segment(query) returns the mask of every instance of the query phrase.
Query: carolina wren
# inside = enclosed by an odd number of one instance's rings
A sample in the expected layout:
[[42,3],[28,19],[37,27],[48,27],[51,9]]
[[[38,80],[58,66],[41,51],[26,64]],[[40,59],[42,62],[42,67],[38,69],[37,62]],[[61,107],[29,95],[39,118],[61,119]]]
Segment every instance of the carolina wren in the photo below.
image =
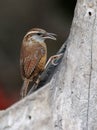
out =
[[45,39],[51,39],[56,40],[55,35],[54,33],[49,33],[42,29],[38,28],[34,28],[30,30],[24,37],[22,44],[20,58],[20,66],[21,74],[22,78],[24,81],[21,91],[21,96],[22,98],[26,96],[29,83],[29,82],[33,81],[34,83],[35,78],[43,71],[46,63],[47,57],[47,49],[45,41]]

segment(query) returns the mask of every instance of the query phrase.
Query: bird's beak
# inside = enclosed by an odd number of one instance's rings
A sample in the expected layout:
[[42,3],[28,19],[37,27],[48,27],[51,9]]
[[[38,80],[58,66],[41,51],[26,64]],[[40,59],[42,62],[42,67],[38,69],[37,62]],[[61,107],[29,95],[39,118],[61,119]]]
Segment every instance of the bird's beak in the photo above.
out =
[[55,38],[56,34],[52,33],[48,33],[47,31],[44,37],[45,39],[49,39],[56,40],[56,36]]

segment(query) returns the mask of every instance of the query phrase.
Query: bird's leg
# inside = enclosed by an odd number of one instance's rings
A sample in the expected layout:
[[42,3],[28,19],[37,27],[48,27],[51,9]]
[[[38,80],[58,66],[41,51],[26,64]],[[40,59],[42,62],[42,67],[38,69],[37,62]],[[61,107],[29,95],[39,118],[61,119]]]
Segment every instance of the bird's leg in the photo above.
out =
[[56,66],[57,64],[58,63],[54,63],[54,61],[60,59],[63,55],[63,53],[55,55],[54,55],[50,57],[46,64],[44,69],[46,69],[49,63],[50,63],[51,61],[52,65]]
[[27,94],[27,89],[30,81],[27,79],[25,79],[20,93],[21,98],[24,98]]
[[41,78],[40,74],[37,79],[34,83],[32,87],[29,91],[27,95],[31,94],[37,87],[41,79],[40,76]]
[[[51,63],[55,66],[59,63],[55,63],[55,59],[56,60],[60,59],[63,55],[63,53],[60,54],[58,54],[50,57],[45,66],[44,69],[45,70],[49,63]],[[36,80],[35,82],[34,80],[34,83],[32,87],[28,93],[27,95],[30,95],[37,87],[41,80],[41,75],[39,74]]]

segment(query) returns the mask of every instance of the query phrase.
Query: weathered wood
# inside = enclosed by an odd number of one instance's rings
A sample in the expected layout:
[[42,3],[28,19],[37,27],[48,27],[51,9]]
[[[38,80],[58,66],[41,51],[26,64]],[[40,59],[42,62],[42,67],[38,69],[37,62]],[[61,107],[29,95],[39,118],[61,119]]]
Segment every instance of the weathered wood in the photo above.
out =
[[19,102],[15,105],[14,105],[10,108],[0,113],[0,130],[52,130],[50,129],[54,130],[52,128],[51,115],[51,111],[48,100],[48,91],[49,87],[47,86],[43,88],[37,92],[36,92],[32,95]]
[[0,113],[0,130],[28,130],[26,129],[33,130],[97,130],[97,0],[78,0],[75,10],[74,17],[71,28],[69,37],[67,41],[67,48],[61,63],[55,72],[50,82],[40,89],[31,95],[14,105],[10,108]]

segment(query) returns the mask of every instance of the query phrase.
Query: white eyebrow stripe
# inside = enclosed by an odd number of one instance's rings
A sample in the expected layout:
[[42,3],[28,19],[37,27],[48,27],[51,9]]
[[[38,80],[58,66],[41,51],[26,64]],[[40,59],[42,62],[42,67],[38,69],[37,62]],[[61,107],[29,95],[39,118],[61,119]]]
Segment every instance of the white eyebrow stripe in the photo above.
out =
[[38,33],[38,31],[31,31],[29,32],[24,36],[26,36],[30,34]]

